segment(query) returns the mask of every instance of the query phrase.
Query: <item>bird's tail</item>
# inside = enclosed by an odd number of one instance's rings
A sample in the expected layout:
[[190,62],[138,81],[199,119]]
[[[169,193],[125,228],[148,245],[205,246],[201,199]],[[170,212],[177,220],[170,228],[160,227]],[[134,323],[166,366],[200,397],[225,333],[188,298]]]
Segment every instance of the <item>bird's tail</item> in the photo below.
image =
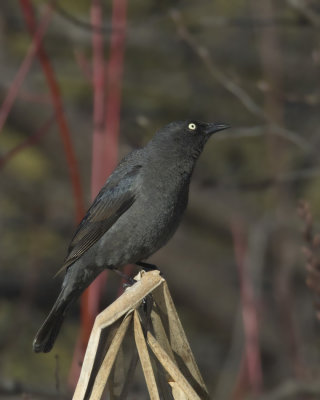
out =
[[48,316],[37,333],[33,342],[33,350],[36,352],[49,352],[52,348],[61,328],[66,312],[70,306],[91,283],[101,271],[100,269],[91,270],[87,268],[69,268],[65,276],[60,293]]
[[58,335],[65,316],[66,311],[72,301],[65,298],[63,291],[62,291],[56,301],[53,307],[48,316],[42,325],[37,333],[33,342],[33,348],[34,352],[43,352],[45,353],[51,350]]

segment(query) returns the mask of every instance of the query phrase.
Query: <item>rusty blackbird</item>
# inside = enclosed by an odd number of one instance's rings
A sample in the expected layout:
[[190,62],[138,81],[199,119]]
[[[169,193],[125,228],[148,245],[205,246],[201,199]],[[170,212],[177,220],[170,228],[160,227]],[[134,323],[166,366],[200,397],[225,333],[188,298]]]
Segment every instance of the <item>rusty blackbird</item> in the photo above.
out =
[[207,141],[213,133],[228,128],[226,124],[202,122],[190,120],[170,123],[158,131],[145,147],[131,152],[121,161],[104,185],[79,225],[69,246],[67,256],[61,269],[66,271],[60,293],[48,316],[37,333],[33,343],[34,352],[49,352],[52,348],[68,308],[105,268],[116,269],[129,263],[145,266],[143,261],[167,243],[176,230],[187,205],[190,180],[195,164]]

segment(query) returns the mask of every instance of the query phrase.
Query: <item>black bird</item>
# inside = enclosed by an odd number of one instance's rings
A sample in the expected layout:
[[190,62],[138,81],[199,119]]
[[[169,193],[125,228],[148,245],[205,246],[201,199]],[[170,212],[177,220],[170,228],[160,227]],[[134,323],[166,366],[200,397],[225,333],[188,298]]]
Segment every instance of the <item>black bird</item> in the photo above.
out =
[[187,205],[190,179],[196,162],[212,133],[228,128],[226,124],[207,123],[189,120],[173,122],[158,131],[150,142],[143,148],[131,152],[121,161],[102,188],[77,229],[68,249],[68,254],[61,269],[66,271],[60,293],[51,311],[36,335],[33,344],[34,352],[49,352],[52,348],[68,308],[105,268],[116,269],[129,263],[145,266],[143,261],[165,245],[175,232]]

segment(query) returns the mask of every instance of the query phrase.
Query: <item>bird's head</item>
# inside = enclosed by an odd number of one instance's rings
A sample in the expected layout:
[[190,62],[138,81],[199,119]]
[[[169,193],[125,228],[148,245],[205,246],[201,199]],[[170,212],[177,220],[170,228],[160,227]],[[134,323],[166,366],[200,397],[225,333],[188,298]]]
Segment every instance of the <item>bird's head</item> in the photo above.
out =
[[181,151],[186,154],[190,154],[194,158],[198,158],[198,157],[202,151],[205,144],[212,134],[225,129],[229,128],[229,125],[221,123],[209,123],[193,120],[188,120],[184,121],[178,121],[170,123],[158,131],[154,137],[153,142],[168,150],[170,149],[174,151]]

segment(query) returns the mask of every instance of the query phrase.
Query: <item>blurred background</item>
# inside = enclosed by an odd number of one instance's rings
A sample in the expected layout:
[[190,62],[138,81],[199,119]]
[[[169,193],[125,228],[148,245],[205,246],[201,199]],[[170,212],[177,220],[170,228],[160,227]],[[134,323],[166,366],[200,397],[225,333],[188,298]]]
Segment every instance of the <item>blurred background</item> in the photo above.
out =
[[[53,351],[47,355],[33,353],[31,345],[34,335],[51,307],[60,287],[62,277],[52,278],[62,263],[77,222],[116,161],[133,149],[144,145],[160,127],[173,120],[195,119],[230,123],[233,129],[219,133],[210,140],[197,165],[191,185],[189,205],[182,224],[170,243],[150,259],[163,272],[212,399],[320,399],[320,330],[314,305],[317,289],[317,239],[314,244],[311,223],[317,228],[320,215],[319,158],[320,7],[316,0],[179,1],[175,2],[74,0],[50,2],[37,0],[2,0],[0,6],[0,327],[0,398],[68,398],[76,379],[71,367],[80,326],[79,303],[69,313]],[[100,308],[106,307],[118,296],[120,279],[111,272],[103,286]],[[148,399],[144,383],[137,378],[131,399]],[[307,233],[303,234],[304,224],[296,211],[301,198],[309,202],[312,217],[305,205],[302,212],[307,223]],[[306,240],[309,275],[309,288],[306,284],[306,258],[302,250]],[[103,143],[100,134],[109,136]]]

